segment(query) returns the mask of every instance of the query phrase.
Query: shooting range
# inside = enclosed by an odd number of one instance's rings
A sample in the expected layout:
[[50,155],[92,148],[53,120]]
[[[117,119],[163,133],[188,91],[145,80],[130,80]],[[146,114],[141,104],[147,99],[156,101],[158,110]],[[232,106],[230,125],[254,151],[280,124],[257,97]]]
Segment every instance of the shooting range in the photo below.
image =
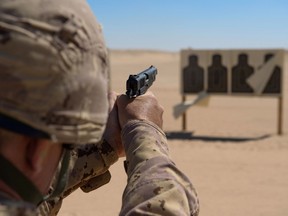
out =
[[[283,87],[284,65],[284,50],[271,49],[263,50],[200,50],[186,49],[181,51],[180,57],[181,87],[182,102],[174,107],[174,118],[182,117],[182,130],[187,130],[186,119],[186,111],[195,104],[202,103],[208,100],[209,96],[218,95],[257,97],[274,97],[278,99],[277,120],[277,134],[282,135],[283,103]],[[187,95],[197,95],[198,97],[193,101],[186,101]]]

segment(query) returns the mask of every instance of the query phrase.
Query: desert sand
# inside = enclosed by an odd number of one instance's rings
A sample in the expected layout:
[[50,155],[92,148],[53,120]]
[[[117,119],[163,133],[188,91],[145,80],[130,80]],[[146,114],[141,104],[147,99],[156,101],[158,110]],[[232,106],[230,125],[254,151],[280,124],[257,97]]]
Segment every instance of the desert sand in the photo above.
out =
[[[110,52],[111,62],[111,88],[120,93],[125,93],[125,83],[129,74],[132,74],[147,68],[152,64],[158,68],[158,74],[157,79],[151,89],[164,107],[164,131],[173,136],[168,139],[171,156],[180,169],[184,171],[197,189],[201,205],[200,216],[288,216],[288,116],[287,112],[288,102],[288,53],[286,57],[286,71],[284,71],[284,100],[283,135],[277,136],[277,98],[212,96],[208,107],[194,106],[187,111],[187,131],[183,134],[181,118],[177,119],[173,118],[173,106],[181,101],[180,86],[180,56],[178,52],[171,52],[131,50],[114,50]],[[126,182],[126,177],[123,166],[123,158],[110,168],[112,178],[110,183],[93,192],[86,194],[79,190],[64,200],[59,216],[90,216],[94,215],[109,216],[117,216],[121,206],[121,198]],[[194,95],[188,98],[193,99]]]

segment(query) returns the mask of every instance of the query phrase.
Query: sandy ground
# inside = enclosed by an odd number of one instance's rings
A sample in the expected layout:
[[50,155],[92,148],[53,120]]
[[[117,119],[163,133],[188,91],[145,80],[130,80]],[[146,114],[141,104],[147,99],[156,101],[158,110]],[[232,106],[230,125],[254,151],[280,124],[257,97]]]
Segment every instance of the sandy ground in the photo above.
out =
[[[151,89],[156,95],[165,109],[164,118],[164,130],[171,135],[169,142],[171,155],[176,163],[189,177],[198,191],[201,207],[200,216],[288,216],[288,117],[287,113],[288,101],[288,54],[287,56],[284,86],[284,115],[283,124],[284,136],[277,136],[277,99],[273,98],[243,97],[217,96],[211,97],[209,107],[191,107],[187,113],[187,130],[184,134],[181,130],[182,126],[182,120],[173,118],[173,106],[181,101],[180,88],[180,75],[179,54],[175,53],[147,51],[111,51],[111,87],[118,92],[125,93],[125,83],[129,74],[135,73],[148,67],[152,64],[156,66],[159,72],[156,82]],[[121,196],[126,182],[126,178],[123,167],[122,159],[111,168],[112,178],[110,183],[90,194],[86,194],[79,190],[66,199],[60,212],[59,216],[90,216],[94,215],[109,216],[117,215],[121,206]]]

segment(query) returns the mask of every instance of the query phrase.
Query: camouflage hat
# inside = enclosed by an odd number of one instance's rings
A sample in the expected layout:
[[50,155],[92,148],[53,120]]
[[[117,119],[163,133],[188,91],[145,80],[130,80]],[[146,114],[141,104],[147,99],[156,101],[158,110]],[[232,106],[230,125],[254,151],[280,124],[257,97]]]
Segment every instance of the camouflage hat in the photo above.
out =
[[49,134],[54,141],[65,143],[88,143],[98,141],[103,132],[107,117],[108,103],[106,98],[108,87],[107,79],[108,63],[107,51],[100,26],[97,22],[86,1],[74,0],[1,0],[0,5],[0,115],[9,117],[16,121],[43,132]]

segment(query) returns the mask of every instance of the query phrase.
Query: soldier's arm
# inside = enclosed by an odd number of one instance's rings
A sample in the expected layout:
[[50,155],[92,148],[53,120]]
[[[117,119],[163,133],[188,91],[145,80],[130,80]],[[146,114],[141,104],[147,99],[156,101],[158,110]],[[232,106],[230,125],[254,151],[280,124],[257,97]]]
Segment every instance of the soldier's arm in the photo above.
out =
[[[73,192],[73,188],[81,187],[84,192],[88,192],[93,190],[109,182],[110,178],[110,175],[106,175],[105,179],[102,180],[104,181],[101,185],[96,185],[95,181],[93,184],[94,178],[109,172],[108,170],[112,164],[113,164],[118,160],[118,156],[116,152],[106,141],[103,140],[96,144],[87,144],[83,146],[80,146],[73,151],[72,156],[73,160],[75,160],[75,164],[70,176],[68,186],[65,195],[66,197],[69,193],[69,187]],[[101,183],[99,182],[97,184]]]
[[62,205],[62,200],[76,190],[80,188],[85,192],[89,192],[94,190],[106,184],[110,181],[111,176],[108,170],[110,166],[118,160],[118,156],[115,150],[106,142],[102,140],[98,143],[93,144],[89,144],[76,148],[71,152],[72,160],[75,160],[75,164],[72,171],[66,188],[64,193],[60,196],[48,201],[43,202],[38,208],[42,216],[43,215],[47,215],[52,216],[57,215]]
[[122,207],[120,215],[136,215],[140,214],[146,215],[150,214],[165,215],[190,215],[194,216],[198,215],[199,209],[199,205],[196,192],[188,178],[178,169],[169,156],[167,142],[166,138],[162,130],[152,122],[141,120],[130,121],[123,129],[122,134],[122,140],[125,149],[127,160],[127,168],[128,182],[123,195]]

